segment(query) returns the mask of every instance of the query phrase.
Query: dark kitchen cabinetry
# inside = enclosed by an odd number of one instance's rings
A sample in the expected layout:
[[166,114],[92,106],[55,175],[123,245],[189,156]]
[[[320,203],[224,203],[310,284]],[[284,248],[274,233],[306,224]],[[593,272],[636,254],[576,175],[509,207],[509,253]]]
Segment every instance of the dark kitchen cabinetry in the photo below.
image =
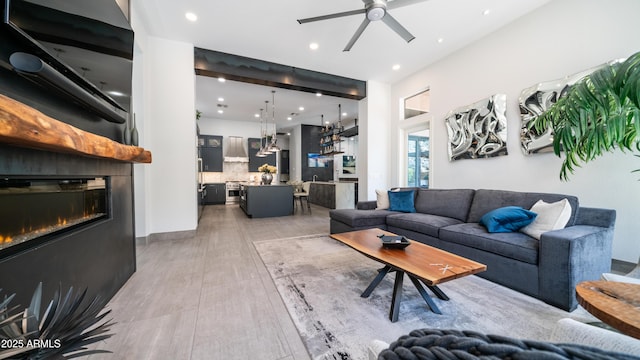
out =
[[293,215],[293,187],[289,185],[243,185],[240,186],[240,207],[248,217],[253,218],[275,217]]
[[[303,125],[301,127],[301,154],[302,159],[301,164],[301,181],[312,181],[312,180],[327,181],[333,179],[333,156],[324,157],[320,154],[322,150],[320,143],[323,133],[324,127],[311,125]],[[314,160],[319,157],[324,160],[320,163]]]
[[[249,172],[258,172],[259,167],[265,164],[276,166],[276,153],[270,154],[264,157],[259,157],[255,155],[259,150],[261,146],[261,138],[248,138],[248,142]],[[263,143],[266,140],[262,140]]]
[[202,171],[207,172],[223,172],[223,137],[214,135],[199,135],[198,140],[199,156],[202,160]]
[[206,183],[206,195],[204,201],[205,205],[225,204],[226,200],[226,190],[225,183]]
[[289,150],[281,150],[280,153],[280,173],[283,174],[287,174],[287,176],[290,172],[290,165]]

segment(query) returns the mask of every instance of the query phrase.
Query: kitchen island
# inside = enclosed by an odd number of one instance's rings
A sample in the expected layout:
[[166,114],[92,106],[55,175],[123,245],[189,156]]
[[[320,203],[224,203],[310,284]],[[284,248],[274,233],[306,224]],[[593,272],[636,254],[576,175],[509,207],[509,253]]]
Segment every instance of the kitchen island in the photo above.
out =
[[309,189],[309,202],[318,205],[331,209],[350,209],[355,208],[356,200],[356,182],[349,181],[325,182],[318,181],[316,182],[311,182]]
[[240,184],[240,206],[247,216],[251,218],[258,218],[284,216],[293,215],[293,187],[290,185],[268,185]]

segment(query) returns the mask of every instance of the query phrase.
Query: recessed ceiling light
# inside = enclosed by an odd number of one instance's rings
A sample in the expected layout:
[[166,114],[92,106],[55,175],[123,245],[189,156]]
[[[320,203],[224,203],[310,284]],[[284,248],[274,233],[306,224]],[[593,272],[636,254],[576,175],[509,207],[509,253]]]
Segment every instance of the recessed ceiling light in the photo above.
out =
[[218,100],[220,102],[224,102],[224,98],[223,97],[219,97]]
[[287,136],[290,136],[292,134],[289,132],[287,132]]
[[485,16],[490,14],[491,12],[491,10],[489,9],[485,9],[482,14],[485,15]]
[[330,122],[329,121],[325,121],[325,124],[330,124]]
[[312,50],[317,50],[319,47],[318,43],[313,42],[309,44],[309,48]]
[[197,21],[198,18],[196,14],[191,12],[187,12],[185,15],[185,16],[188,20],[193,22]]
[[223,77],[218,77],[218,81],[222,83],[223,83],[227,80]]
[[444,41],[444,39],[442,38],[438,38],[437,41],[439,43],[443,43]]
[[292,117],[290,116],[286,118],[288,119],[286,120],[291,121],[292,119]]
[[255,118],[259,118],[260,116],[261,115],[257,113],[255,114],[254,115]]
[[219,109],[218,112],[220,114],[224,113],[225,112],[221,109]]
[[319,97],[323,95],[322,94],[321,92],[317,92],[316,95],[317,96]]
[[342,116],[347,116],[347,114],[348,113],[344,112],[343,111]]
[[300,106],[299,109],[299,111],[304,111],[304,107]]
[[393,70],[396,71],[400,69],[400,65],[398,64],[394,64],[392,67]]

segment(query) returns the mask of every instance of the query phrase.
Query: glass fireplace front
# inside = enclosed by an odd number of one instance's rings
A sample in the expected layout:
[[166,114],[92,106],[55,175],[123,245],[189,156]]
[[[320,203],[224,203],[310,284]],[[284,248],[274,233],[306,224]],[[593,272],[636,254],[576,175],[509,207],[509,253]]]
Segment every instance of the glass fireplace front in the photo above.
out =
[[91,222],[108,217],[109,212],[108,205],[109,182],[107,176],[97,178],[47,179],[30,179],[10,178],[0,179],[0,251],[9,248],[17,249],[29,247],[28,242],[67,230],[73,229]]

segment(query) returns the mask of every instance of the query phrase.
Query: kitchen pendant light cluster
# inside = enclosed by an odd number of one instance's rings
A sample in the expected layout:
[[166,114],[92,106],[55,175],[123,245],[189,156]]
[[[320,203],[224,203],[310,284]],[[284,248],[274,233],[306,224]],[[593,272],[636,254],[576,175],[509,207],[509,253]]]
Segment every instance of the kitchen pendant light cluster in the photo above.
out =
[[279,152],[281,150],[277,144],[277,136],[275,118],[275,90],[272,90],[272,98],[271,107],[272,111],[273,133],[269,136],[268,118],[267,120],[268,113],[269,101],[265,101],[265,115],[264,128],[263,125],[263,113],[261,108],[260,112],[261,134],[261,147],[256,154],[257,157],[264,157],[275,152]]

